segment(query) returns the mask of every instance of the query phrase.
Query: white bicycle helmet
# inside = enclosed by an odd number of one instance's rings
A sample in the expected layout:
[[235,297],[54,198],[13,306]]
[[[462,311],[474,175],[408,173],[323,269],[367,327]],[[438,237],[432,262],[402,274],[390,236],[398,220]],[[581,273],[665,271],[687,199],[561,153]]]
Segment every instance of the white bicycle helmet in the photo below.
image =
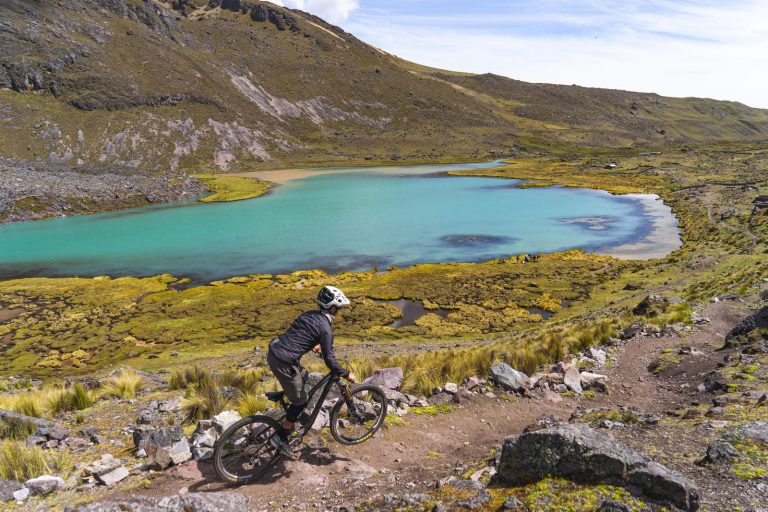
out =
[[323,309],[328,309],[334,306],[341,308],[350,304],[350,302],[341,290],[332,286],[324,286],[319,292],[315,302]]

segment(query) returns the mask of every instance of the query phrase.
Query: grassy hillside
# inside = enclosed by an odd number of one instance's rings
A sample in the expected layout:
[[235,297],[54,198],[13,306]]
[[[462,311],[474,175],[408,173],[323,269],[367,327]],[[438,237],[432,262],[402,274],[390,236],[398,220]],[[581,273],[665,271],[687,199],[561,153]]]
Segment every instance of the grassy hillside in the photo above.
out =
[[155,0],[75,0],[67,2],[8,0],[0,9],[0,42],[4,48],[0,68],[0,156],[17,159],[128,165],[152,172],[173,170],[201,172],[302,164],[403,160],[478,159],[511,154],[521,147],[563,145],[623,147],[736,140],[761,140],[768,131],[768,112],[711,100],[665,98],[650,94],[525,83],[490,75],[478,76],[449,73],[402,61],[311,15],[264,2],[231,0],[159,2]]

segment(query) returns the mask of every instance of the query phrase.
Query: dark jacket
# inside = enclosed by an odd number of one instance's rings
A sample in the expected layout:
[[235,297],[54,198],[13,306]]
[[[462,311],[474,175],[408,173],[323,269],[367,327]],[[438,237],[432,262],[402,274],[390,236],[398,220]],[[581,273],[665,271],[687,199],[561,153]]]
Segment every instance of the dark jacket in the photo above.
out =
[[340,366],[335,357],[333,347],[333,335],[330,319],[320,310],[305,313],[298,317],[286,332],[270,343],[270,350],[276,358],[288,364],[299,365],[302,356],[312,350],[319,343],[325,364],[336,376],[345,377],[350,373]]

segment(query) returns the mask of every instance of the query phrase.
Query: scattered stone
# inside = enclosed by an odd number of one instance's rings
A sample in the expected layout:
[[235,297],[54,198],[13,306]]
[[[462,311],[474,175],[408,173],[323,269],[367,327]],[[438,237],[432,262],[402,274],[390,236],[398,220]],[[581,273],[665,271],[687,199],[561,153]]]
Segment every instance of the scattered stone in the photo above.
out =
[[576,393],[581,394],[583,391],[582,384],[581,375],[577,366],[575,365],[568,365],[564,373],[564,383],[567,388]]
[[607,354],[604,350],[594,347],[592,347],[585,352],[585,356],[594,361],[600,366],[605,366],[607,359]]
[[157,411],[151,409],[147,409],[140,412],[137,423],[141,425],[157,425],[162,422],[162,418]]
[[392,367],[388,368],[384,368],[377,370],[369,377],[365,379],[364,384],[371,384],[386,389],[395,390],[399,389],[403,381],[403,372],[402,368],[396,367]]
[[513,496],[508,496],[501,505],[499,509],[503,511],[508,510],[512,511],[525,510],[525,506],[520,500]]
[[628,340],[633,338],[639,334],[643,331],[643,326],[639,323],[633,323],[624,330],[620,337],[623,340]]
[[733,445],[724,441],[718,441],[716,440],[709,444],[706,456],[704,461],[713,463],[721,461],[730,460],[738,456],[738,452]]
[[682,347],[678,352],[679,355],[684,355],[701,356],[705,355],[703,352],[693,347]]
[[0,479],[0,501],[6,502],[14,500],[14,493],[19,490],[23,488],[22,484],[16,481],[12,480],[4,480]]
[[450,383],[446,383],[443,390],[451,394],[456,394],[458,391],[458,386],[456,383],[452,383],[448,382]]
[[128,477],[130,472],[122,465],[109,472],[99,475],[95,477],[97,481],[101,484],[106,486],[110,486]]
[[229,491],[224,492],[182,493],[176,495],[161,497],[139,497],[72,506],[65,508],[63,512],[122,512],[126,511],[145,512],[172,512],[183,511],[206,512],[241,512],[250,509],[247,498],[240,493]]
[[28,480],[25,482],[24,486],[28,489],[31,496],[44,496],[62,489],[65,487],[65,483],[63,479],[59,477],[48,475],[44,475],[39,477]]
[[454,402],[454,395],[446,392],[441,392],[426,399],[428,405],[439,405]]
[[[196,431],[192,437],[192,455],[195,460],[207,460],[211,458],[213,454],[213,450],[218,434],[215,428],[209,427],[208,429],[201,432]],[[198,431],[200,428],[200,422],[198,425]]]
[[610,499],[606,499],[601,502],[595,512],[631,512],[634,510],[626,504]]
[[149,460],[148,465],[154,469],[163,470],[174,464],[179,464],[191,459],[192,455],[189,444],[180,427],[175,426],[161,429],[152,429],[140,428],[133,432],[134,443],[137,449],[136,456],[145,455]]
[[489,503],[491,498],[490,494],[487,489],[480,489],[477,494],[470,498],[464,500],[460,500],[456,502],[456,506],[472,510],[480,509]]
[[242,419],[239,413],[235,411],[229,410],[220,413],[213,418],[212,424],[219,434],[223,433],[229,426]]
[[582,372],[580,375],[582,385],[584,389],[596,389],[603,392],[607,390],[608,377],[604,375],[587,372]]
[[730,441],[743,440],[749,440],[763,444],[768,444],[768,423],[758,421],[754,421],[740,426],[726,433],[723,438]]
[[22,487],[22,488],[17,490],[13,492],[13,498],[19,503],[23,503],[28,498],[30,494],[30,490],[26,487]]
[[463,384],[467,390],[472,391],[483,386],[484,382],[480,379],[474,376],[466,378]]
[[122,466],[122,462],[110,454],[104,454],[99,460],[85,467],[83,471],[84,476],[99,476],[110,472]]
[[49,430],[47,437],[53,440],[62,441],[70,436],[69,430],[61,426],[57,425]]
[[524,391],[530,386],[530,380],[526,374],[515,369],[505,363],[498,363],[491,366],[490,374],[488,379],[494,382],[501,387],[508,390],[517,392]]
[[525,433],[520,436],[505,438],[497,475],[498,481],[514,485],[535,483],[546,476],[560,476],[578,482],[607,484],[623,486],[638,490],[648,497],[671,504],[688,511],[696,511],[699,505],[699,492],[684,476],[657,463],[617,441],[608,435],[597,431],[584,424],[561,424],[556,427]]

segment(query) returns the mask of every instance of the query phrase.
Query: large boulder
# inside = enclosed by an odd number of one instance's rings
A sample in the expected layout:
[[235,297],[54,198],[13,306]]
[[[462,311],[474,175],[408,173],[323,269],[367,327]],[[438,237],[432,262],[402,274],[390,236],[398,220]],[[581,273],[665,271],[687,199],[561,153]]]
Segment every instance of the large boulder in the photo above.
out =
[[59,477],[48,475],[44,475],[26,481],[24,485],[30,491],[30,495],[35,496],[43,496],[55,492],[64,488],[65,487],[65,483],[63,479]]
[[530,387],[530,379],[526,374],[515,369],[505,363],[498,363],[491,366],[488,380],[492,381],[501,387],[508,390],[518,392],[526,390]]
[[595,430],[584,424],[561,424],[554,427],[525,433],[520,436],[505,438],[496,478],[498,482],[516,485],[530,484],[549,476],[563,477],[572,481],[595,484],[602,483],[626,487],[632,492],[666,503],[670,503],[684,510],[695,511],[699,506],[699,492],[684,476],[661,465],[617,441],[607,434]]
[[201,512],[240,512],[251,509],[246,497],[236,492],[216,492],[194,493],[189,492],[176,495],[161,497],[139,497],[71,506],[64,509],[65,512],[123,512],[127,511],[142,512],[184,512],[188,511]]
[[753,421],[740,426],[726,433],[723,437],[725,440],[732,441],[736,441],[749,440],[759,444],[768,444],[768,423],[759,421]]
[[369,377],[365,379],[364,384],[371,384],[385,389],[398,390],[402,384],[403,380],[403,370],[398,367],[392,367],[390,368],[385,368],[377,370]]

